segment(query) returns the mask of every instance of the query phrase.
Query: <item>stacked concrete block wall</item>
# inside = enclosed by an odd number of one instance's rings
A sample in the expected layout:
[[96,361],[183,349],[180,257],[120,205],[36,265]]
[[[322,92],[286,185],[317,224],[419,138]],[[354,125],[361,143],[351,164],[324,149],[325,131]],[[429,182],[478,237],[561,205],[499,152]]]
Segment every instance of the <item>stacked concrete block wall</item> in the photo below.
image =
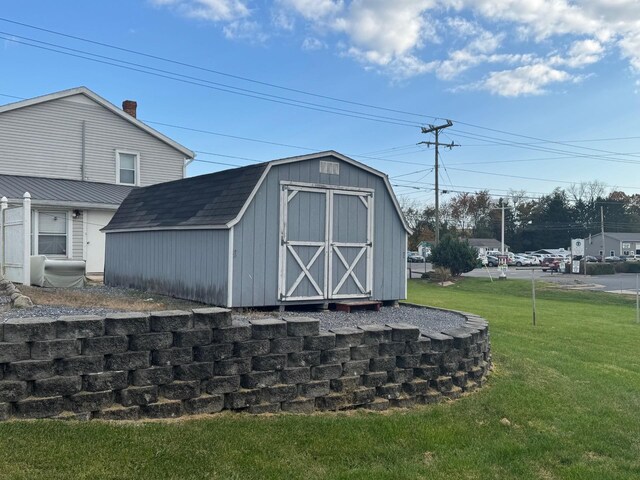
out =
[[86,316],[11,319],[0,325],[0,419],[40,418],[109,419],[161,418],[218,412],[225,409],[253,413],[282,412],[307,413],[316,410],[338,410],[359,407],[379,409],[434,402],[446,397],[453,398],[484,383],[490,364],[490,348],[487,321],[469,314],[463,326],[453,331],[422,334],[415,326],[400,324],[386,326],[372,325],[321,332],[318,320],[302,317],[286,317],[279,319],[234,320],[229,310],[217,308],[182,311],[114,314],[106,317]]

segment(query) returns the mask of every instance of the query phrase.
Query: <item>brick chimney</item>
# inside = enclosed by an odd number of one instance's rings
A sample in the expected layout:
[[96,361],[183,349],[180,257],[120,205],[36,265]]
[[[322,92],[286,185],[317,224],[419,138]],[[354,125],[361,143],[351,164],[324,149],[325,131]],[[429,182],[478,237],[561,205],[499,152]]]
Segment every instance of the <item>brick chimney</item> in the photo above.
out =
[[122,109],[127,113],[133,117],[136,118],[137,114],[137,102],[132,100],[124,100],[122,104]]

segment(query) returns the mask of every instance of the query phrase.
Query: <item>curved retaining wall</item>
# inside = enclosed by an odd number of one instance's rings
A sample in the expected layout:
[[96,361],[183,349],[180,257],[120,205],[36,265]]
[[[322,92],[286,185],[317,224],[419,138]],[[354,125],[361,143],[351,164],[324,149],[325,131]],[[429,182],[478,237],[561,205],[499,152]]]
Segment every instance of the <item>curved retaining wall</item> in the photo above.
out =
[[81,316],[46,318],[11,319],[0,325],[0,420],[19,418],[129,419],[174,417],[189,414],[213,413],[226,409],[253,413],[282,412],[308,413],[317,410],[335,410],[359,407],[380,410],[390,406],[403,407],[438,401],[444,397],[454,398],[483,384],[490,365],[490,348],[487,321],[468,313],[463,327],[439,334],[421,334],[418,328],[405,324],[363,326],[320,332],[318,320],[302,317],[254,320],[249,324],[233,320],[229,310],[217,308],[183,311],[115,314],[107,317]]

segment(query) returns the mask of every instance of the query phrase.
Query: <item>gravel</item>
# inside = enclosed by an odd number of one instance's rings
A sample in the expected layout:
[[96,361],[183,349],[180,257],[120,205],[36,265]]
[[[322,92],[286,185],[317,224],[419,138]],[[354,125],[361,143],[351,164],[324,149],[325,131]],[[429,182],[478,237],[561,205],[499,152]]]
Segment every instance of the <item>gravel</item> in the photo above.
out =
[[4,311],[0,310],[0,324],[10,318],[46,317],[51,317],[56,318],[60,316],[73,315],[95,315],[104,316],[108,314],[118,312],[116,310],[101,308],[79,307],[73,307],[46,305],[39,305],[32,308],[22,309],[8,309]]
[[276,318],[282,316],[304,316],[320,320],[320,328],[325,331],[335,328],[353,327],[376,324],[382,325],[400,323],[415,325],[424,333],[437,333],[457,328],[464,324],[465,317],[457,313],[448,311],[399,305],[399,307],[382,307],[379,312],[372,310],[354,310],[350,313],[338,311],[319,311],[315,310],[309,311],[302,310],[290,311],[283,314],[272,312],[254,312],[233,317],[241,323],[248,323],[250,319],[268,316]]
[[[404,323],[417,326],[424,332],[434,333],[453,329],[462,325],[466,319],[461,315],[453,312],[432,309],[400,305],[399,307],[382,307],[379,312],[371,310],[354,309],[351,313],[332,311],[304,310],[288,311],[283,316],[304,316],[319,319],[322,330],[345,327],[355,327],[359,325]],[[29,309],[11,309],[8,303],[9,297],[0,296],[0,323],[10,318],[43,317],[56,317],[68,315],[96,315],[103,316],[123,310],[98,307],[78,307],[54,305],[38,305]],[[133,290],[97,285],[86,288],[92,292],[103,296],[124,297],[133,295],[145,297],[147,294]],[[234,319],[245,322],[253,318],[269,316],[277,318],[284,314],[277,312],[252,311],[249,313],[234,315]]]
[[355,327],[360,325],[405,323],[417,326],[424,332],[435,333],[459,327],[465,322],[465,316],[452,312],[424,308],[404,306],[395,307],[382,307],[379,312],[368,310],[355,310],[350,313],[336,311],[316,312],[309,312],[306,316],[319,319],[322,330],[345,327]]

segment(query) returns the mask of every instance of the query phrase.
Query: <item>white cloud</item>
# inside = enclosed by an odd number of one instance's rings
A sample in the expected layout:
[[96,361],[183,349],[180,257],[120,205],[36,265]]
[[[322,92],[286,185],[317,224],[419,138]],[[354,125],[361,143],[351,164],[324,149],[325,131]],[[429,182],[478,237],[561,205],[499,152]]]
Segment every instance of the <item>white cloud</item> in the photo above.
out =
[[[171,9],[183,15],[219,23],[229,38],[262,41],[267,39],[266,27],[291,33],[301,30],[301,48],[308,51],[335,45],[339,54],[355,59],[366,69],[384,73],[395,79],[405,79],[416,75],[431,74],[446,82],[469,82],[468,86],[507,96],[538,95],[557,85],[587,78],[592,68],[605,57],[615,53],[627,61],[631,68],[640,76],[640,1],[636,0],[294,0],[277,0],[267,8],[255,0],[147,0],[157,6]],[[488,67],[495,71],[486,74]]]
[[250,11],[246,4],[241,0],[150,0],[152,4],[159,6],[171,7],[181,14],[189,17],[216,22],[221,21],[234,21],[240,18],[249,16]]
[[284,30],[290,32],[294,30],[295,26],[295,21],[294,16],[285,10],[280,8],[277,8],[271,11],[271,22],[274,27],[279,30]]
[[487,78],[476,84],[476,89],[486,90],[493,94],[510,97],[526,95],[539,95],[546,92],[545,87],[553,83],[567,82],[571,80],[577,81],[579,77],[575,77],[564,71],[555,69],[542,63],[519,67],[512,70],[507,70],[495,72],[491,72]]
[[308,51],[314,51],[318,50],[325,49],[327,48],[327,44],[317,38],[313,37],[306,37],[302,43],[302,49]]
[[598,62],[602,57],[605,52],[604,46],[596,40],[592,39],[588,39],[574,42],[568,50],[566,56],[555,55],[550,58],[550,64],[562,66],[566,66],[572,68],[582,68],[591,64]]
[[325,19],[342,11],[344,7],[344,2],[340,0],[279,0],[279,2],[283,7],[292,9],[293,10],[304,17],[305,19],[317,21]]
[[268,39],[268,35],[262,31],[261,25],[255,21],[237,20],[227,24],[223,28],[223,32],[228,39],[237,39],[247,41],[250,43],[263,43]]

